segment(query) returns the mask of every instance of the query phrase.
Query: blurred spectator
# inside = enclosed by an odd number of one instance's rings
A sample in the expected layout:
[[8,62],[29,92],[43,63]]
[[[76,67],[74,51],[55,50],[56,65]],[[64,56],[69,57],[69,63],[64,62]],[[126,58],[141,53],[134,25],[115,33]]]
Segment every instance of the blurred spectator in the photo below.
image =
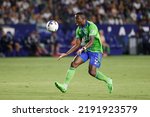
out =
[[149,32],[145,31],[144,30],[143,28],[140,24],[139,26],[138,29],[139,27],[138,32],[140,33],[137,34],[138,40],[138,54],[143,54],[141,53],[146,54],[150,54],[150,32],[148,31]]
[[53,56],[59,56],[60,55],[59,50],[60,46],[57,34],[56,32],[52,32],[50,38],[50,44],[49,42],[50,46],[50,51],[51,49],[50,55]]
[[110,47],[108,43],[107,43],[105,39],[104,33],[101,29],[99,33],[100,33],[100,38],[102,43],[103,51],[103,56],[108,56],[110,53]]
[[13,39],[12,35],[8,32],[9,33],[5,33],[1,28],[1,32],[0,45],[0,51],[3,55],[8,56],[13,56]]
[[29,54],[33,56],[33,55],[37,56],[46,55],[48,54],[47,50],[45,49],[45,45],[41,43],[40,42],[40,35],[36,32],[38,31],[35,31],[31,32],[31,33],[27,38],[26,40],[25,38],[25,45],[26,49],[30,52]]
[[[5,57],[4,53],[3,53],[1,44],[0,42],[0,53],[0,57]],[[0,41],[1,42],[1,38],[3,34],[3,30],[0,26]]]

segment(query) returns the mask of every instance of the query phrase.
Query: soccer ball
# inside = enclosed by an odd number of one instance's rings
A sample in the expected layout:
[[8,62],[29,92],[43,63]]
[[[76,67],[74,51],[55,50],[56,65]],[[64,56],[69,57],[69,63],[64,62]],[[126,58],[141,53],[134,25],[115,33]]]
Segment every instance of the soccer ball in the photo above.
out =
[[51,20],[47,22],[46,27],[47,30],[52,32],[56,32],[57,31],[59,26],[57,22],[58,21],[52,20]]

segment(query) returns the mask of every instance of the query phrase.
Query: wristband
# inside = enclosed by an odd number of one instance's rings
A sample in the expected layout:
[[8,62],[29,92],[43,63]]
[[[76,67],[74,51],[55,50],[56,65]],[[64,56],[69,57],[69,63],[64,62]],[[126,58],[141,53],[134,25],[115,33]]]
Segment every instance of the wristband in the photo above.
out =
[[83,46],[83,50],[86,50],[88,48],[84,47]]

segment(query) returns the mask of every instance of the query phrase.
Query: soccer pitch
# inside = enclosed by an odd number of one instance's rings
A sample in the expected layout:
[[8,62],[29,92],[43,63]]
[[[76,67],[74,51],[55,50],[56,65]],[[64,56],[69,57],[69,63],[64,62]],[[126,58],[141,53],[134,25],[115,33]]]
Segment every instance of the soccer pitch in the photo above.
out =
[[75,75],[70,84],[67,93],[61,93],[55,86],[54,81],[63,82],[68,68],[70,65],[71,60],[72,62],[73,57],[67,57],[57,62],[57,58],[48,57],[26,58],[0,58],[0,100],[149,100],[150,98],[150,56],[110,56],[108,57],[104,57],[102,61],[102,65],[99,70],[113,79],[114,87],[112,94],[109,94],[105,83],[95,79],[88,74],[88,62],[87,62],[77,68]]

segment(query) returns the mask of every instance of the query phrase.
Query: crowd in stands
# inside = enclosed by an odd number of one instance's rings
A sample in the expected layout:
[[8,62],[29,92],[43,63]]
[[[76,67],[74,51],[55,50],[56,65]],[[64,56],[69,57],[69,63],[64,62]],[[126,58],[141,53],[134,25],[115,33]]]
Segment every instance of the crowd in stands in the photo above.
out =
[[140,22],[145,23],[149,23],[150,21],[150,4],[149,0],[4,0],[0,2],[0,24],[16,24],[21,23],[25,24],[27,23],[36,24],[40,24],[38,25],[45,23],[50,19],[55,19],[59,21],[59,22],[68,23],[73,23],[73,17],[76,12],[82,11],[84,12],[90,17],[98,23],[115,24],[120,24],[135,23]]
[[[21,24],[34,24],[38,26],[42,26],[45,27],[46,23],[51,19],[53,19],[57,21],[61,24],[65,24],[65,28],[74,24],[74,14],[80,11],[81,11],[87,14],[88,18],[97,24],[134,24],[141,25],[150,24],[150,4],[149,0],[4,0],[0,2],[0,25]],[[12,53],[16,56],[19,51],[21,51],[21,48],[24,47],[28,50],[30,51],[29,55],[34,55],[38,56],[43,55],[48,55],[48,54],[54,55],[59,53],[59,43],[57,40],[61,35],[56,36],[56,34],[52,34],[50,38],[45,43],[49,46],[47,47],[40,42],[40,36],[36,30],[32,32],[24,38],[23,42],[15,41],[14,42],[13,35],[10,33],[4,34],[2,30],[1,29],[0,40],[0,51],[8,51],[3,53],[11,53],[13,49],[15,53],[16,54]],[[52,51],[49,53],[49,50],[46,49],[48,48]],[[67,32],[65,32],[65,37],[67,34]],[[74,37],[69,36],[72,38]],[[69,32],[68,35],[70,34]]]
[[56,56],[60,55],[59,50],[59,42],[58,38],[57,33],[54,32],[50,34],[47,35],[51,35],[46,38],[47,39],[42,39],[42,38],[39,32],[36,30],[31,31],[28,35],[24,36],[21,37],[23,38],[15,38],[15,36],[13,36],[11,32],[7,32],[6,34],[2,28],[0,28],[0,57],[4,57],[19,56]]

